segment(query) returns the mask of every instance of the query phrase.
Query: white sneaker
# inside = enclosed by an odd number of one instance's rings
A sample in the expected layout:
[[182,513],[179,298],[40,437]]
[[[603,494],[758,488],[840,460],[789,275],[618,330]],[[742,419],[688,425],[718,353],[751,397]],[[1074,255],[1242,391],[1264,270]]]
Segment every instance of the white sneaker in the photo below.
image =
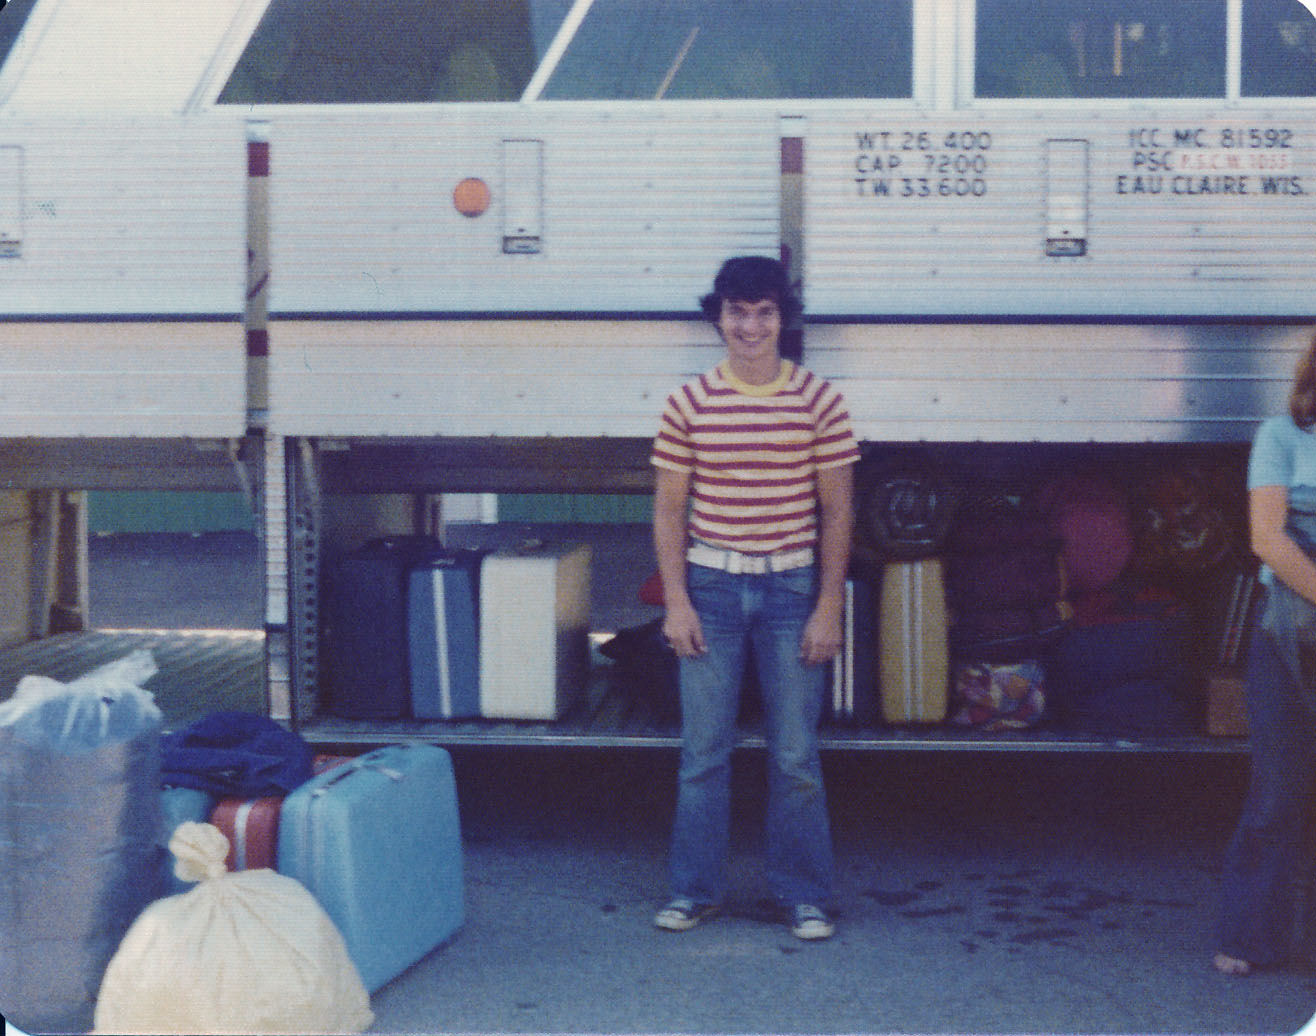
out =
[[822,940],[830,938],[835,933],[835,925],[822,909],[810,904],[798,904],[793,908],[791,933],[797,938],[804,940]]

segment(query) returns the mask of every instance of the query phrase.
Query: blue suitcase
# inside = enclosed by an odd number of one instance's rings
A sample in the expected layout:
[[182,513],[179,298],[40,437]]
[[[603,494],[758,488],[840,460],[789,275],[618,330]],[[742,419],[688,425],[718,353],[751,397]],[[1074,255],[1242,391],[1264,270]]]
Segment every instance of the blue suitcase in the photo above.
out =
[[380,748],[312,779],[285,799],[278,836],[278,871],[304,883],[339,929],[367,988],[373,993],[458,931],[464,919],[462,856],[456,789],[451,759],[447,751],[432,745],[414,744]]
[[412,715],[419,719],[474,718],[480,714],[480,698],[478,656],[478,575],[484,552],[472,550],[448,551],[425,559],[411,571],[408,592],[409,647]]
[[215,797],[201,790],[186,787],[168,786],[161,789],[162,835],[161,845],[163,866],[162,895],[177,895],[191,890],[195,886],[176,877],[174,873],[174,858],[168,846],[174,832],[179,825],[187,821],[204,823],[208,821],[217,801]]

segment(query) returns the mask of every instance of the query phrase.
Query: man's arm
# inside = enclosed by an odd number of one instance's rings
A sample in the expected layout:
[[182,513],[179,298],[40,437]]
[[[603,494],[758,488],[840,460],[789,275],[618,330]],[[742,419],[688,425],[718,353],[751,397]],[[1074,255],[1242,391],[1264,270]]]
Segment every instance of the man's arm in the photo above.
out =
[[656,468],[653,527],[655,551],[663,587],[665,611],[663,633],[679,657],[691,657],[705,653],[705,644],[699,619],[689,599],[686,580],[687,520],[691,473]]
[[814,611],[802,633],[801,656],[807,664],[821,664],[831,659],[841,647],[845,581],[848,568],[854,525],[853,494],[853,464],[820,470],[817,477],[819,504],[819,594]]

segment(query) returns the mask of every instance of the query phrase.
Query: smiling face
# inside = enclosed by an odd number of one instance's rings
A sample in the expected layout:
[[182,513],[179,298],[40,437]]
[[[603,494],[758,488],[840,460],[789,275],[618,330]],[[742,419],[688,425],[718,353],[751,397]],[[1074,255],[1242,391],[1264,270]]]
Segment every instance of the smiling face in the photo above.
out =
[[725,344],[733,372],[750,383],[765,383],[775,379],[780,365],[779,342],[782,326],[782,317],[778,302],[773,297],[754,300],[728,298],[722,300],[720,315],[717,325]]

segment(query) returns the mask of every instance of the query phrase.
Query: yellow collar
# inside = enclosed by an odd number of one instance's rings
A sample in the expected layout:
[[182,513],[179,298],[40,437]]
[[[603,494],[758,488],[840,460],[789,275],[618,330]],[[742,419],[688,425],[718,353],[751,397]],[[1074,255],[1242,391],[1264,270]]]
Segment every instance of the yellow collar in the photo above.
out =
[[728,363],[724,361],[718,368],[720,374],[729,386],[739,393],[754,397],[765,397],[774,395],[781,391],[790,380],[795,371],[795,365],[791,360],[781,359],[779,374],[772,382],[762,385],[753,385],[743,381],[733,374]]

